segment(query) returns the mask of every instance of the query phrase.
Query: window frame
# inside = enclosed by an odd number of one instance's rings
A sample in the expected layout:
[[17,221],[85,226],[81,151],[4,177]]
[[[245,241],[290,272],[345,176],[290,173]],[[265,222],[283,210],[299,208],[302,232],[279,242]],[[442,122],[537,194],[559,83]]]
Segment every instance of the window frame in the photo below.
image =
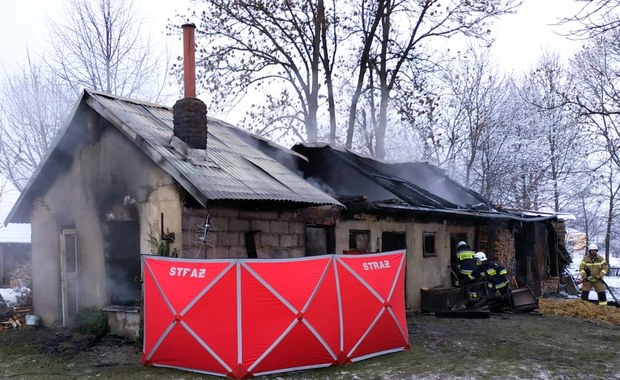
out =
[[[436,232],[423,232],[422,235],[422,253],[424,258],[431,257],[437,257],[436,240]],[[427,247],[428,243],[427,239],[431,239],[432,237],[432,250],[428,250]]]
[[[370,230],[366,230],[350,229],[349,232],[349,250],[361,252],[371,252],[371,234]],[[357,246],[357,235],[365,235],[367,239],[366,238],[367,243],[365,248],[361,248]],[[354,244],[355,246],[351,245]]]

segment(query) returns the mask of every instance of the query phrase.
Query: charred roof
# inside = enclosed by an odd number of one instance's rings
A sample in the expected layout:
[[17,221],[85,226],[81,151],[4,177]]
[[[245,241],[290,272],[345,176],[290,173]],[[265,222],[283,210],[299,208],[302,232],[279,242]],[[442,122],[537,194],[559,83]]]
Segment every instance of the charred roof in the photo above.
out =
[[319,143],[296,145],[291,149],[306,158],[297,162],[306,179],[344,204],[349,212],[360,211],[394,213],[438,214],[468,217],[496,218],[529,221],[554,219],[555,215],[539,216],[523,215],[494,207],[489,201],[479,194],[461,185],[449,177],[444,170],[426,162],[389,163],[372,158],[362,156],[342,148]]

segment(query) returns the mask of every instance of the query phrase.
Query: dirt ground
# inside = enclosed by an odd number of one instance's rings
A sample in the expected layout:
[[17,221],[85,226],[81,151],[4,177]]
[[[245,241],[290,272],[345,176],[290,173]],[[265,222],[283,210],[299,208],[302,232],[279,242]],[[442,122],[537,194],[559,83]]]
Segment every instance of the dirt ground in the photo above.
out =
[[[432,314],[412,314],[408,316],[411,349],[404,352],[386,355],[345,366],[262,377],[271,380],[300,379],[506,379],[620,379],[620,325],[592,318],[545,315],[537,312],[520,314],[512,313],[492,314],[485,319],[436,317]],[[0,333],[0,379],[126,379],[130,376],[149,379],[214,379],[219,378],[190,372],[162,368],[144,367],[140,364],[141,346],[112,336],[105,337],[93,345],[92,337],[76,334],[70,335],[67,331],[24,326]]]

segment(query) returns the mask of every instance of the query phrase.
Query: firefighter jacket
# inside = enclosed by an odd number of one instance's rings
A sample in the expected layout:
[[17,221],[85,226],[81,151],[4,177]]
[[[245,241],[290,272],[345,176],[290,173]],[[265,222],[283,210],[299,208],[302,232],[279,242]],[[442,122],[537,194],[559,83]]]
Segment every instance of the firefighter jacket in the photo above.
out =
[[472,274],[476,269],[478,265],[478,261],[475,256],[475,252],[471,250],[464,250],[457,252],[456,257],[457,255],[457,260],[459,271],[461,275],[468,278],[472,281],[475,277]]
[[479,271],[484,278],[487,282],[487,286],[490,288],[500,289],[508,286],[507,274],[508,274],[507,270],[501,265],[494,261],[488,260],[481,263]]
[[595,280],[601,279],[607,274],[608,268],[605,258],[597,254],[593,259],[588,253],[586,255],[581,262],[579,267],[579,271],[582,278],[588,280],[586,279],[592,278]]

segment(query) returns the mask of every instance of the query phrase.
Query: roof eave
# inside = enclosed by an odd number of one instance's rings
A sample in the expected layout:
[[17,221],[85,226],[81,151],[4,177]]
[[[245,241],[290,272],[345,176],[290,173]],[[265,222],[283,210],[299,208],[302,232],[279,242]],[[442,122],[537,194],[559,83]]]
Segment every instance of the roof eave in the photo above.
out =
[[65,134],[83,101],[87,97],[87,93],[84,89],[81,94],[78,101],[76,101],[60,129],[56,134],[45,154],[34,171],[26,185],[11,210],[8,214],[4,221],[5,226],[11,223],[29,223],[30,221],[28,215],[31,208],[31,203],[25,203],[25,199],[30,195],[29,193],[37,180],[41,172],[47,163],[50,157],[57,147]]
[[[409,212],[422,212],[446,215],[455,215],[488,219],[500,219],[517,221],[522,222],[537,222],[552,221],[558,218],[555,216],[525,217],[503,212],[493,211],[477,211],[461,209],[450,209],[418,207],[407,205],[393,205],[382,203],[373,203],[376,210],[387,210]],[[372,208],[368,207],[368,211]]]

